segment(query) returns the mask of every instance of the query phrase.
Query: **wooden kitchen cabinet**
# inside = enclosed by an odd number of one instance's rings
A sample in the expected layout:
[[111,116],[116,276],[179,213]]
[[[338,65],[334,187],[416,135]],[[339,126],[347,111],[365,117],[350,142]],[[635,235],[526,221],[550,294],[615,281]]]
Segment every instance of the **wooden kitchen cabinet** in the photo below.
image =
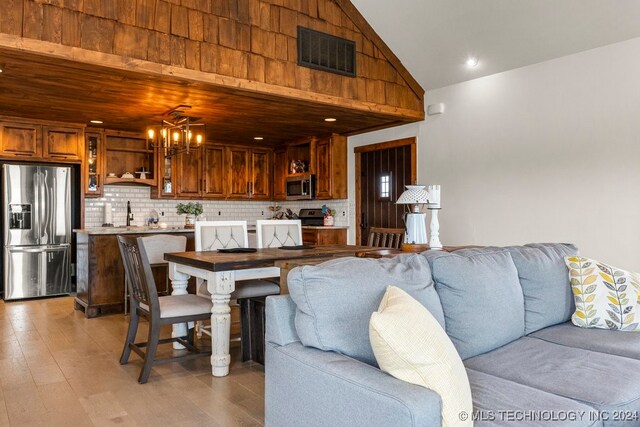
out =
[[319,139],[316,144],[316,165],[315,169],[316,179],[316,199],[344,199],[348,198],[347,189],[347,138],[341,135],[333,134],[331,137]]
[[82,160],[84,151],[83,130],[78,128],[68,127],[60,127],[44,126],[43,129],[44,138],[43,143],[43,153],[44,157],[53,160]]
[[207,198],[222,198],[226,197],[225,180],[224,151],[224,146],[220,145],[208,145],[204,147],[203,164],[203,173],[202,177],[203,181],[203,196]]
[[218,199],[226,197],[225,186],[225,172],[224,159],[225,149],[223,145],[208,144],[204,146],[190,150],[190,153],[182,153],[177,156],[177,165],[178,171],[176,179],[177,191],[176,195],[180,198],[197,198]]
[[286,148],[275,149],[273,159],[273,200],[282,201],[286,200],[286,181],[289,166]]
[[[104,135],[105,141],[105,169],[107,174],[104,179],[105,184],[126,184],[143,185],[155,187],[157,183],[156,174],[156,150],[149,146],[146,135],[142,134],[120,131],[105,131]],[[147,172],[144,179],[137,173],[141,168],[145,168]],[[133,175],[133,178],[122,178],[122,175],[128,172]],[[111,172],[115,176],[108,176]]]
[[85,159],[83,164],[84,176],[84,187],[85,197],[101,197],[104,192],[104,152],[103,135],[99,132],[88,131],[85,135]]
[[347,245],[347,228],[321,227],[310,227],[302,226],[302,234],[303,244],[308,245]]
[[271,199],[271,154],[270,150],[252,149],[250,156],[251,158],[251,173],[250,192],[249,197],[256,200],[267,200]]
[[39,125],[34,125],[23,123],[0,122],[0,154],[4,157],[10,157],[23,158],[27,159],[32,158],[36,159],[42,157],[42,147],[39,142],[41,139],[42,127]]
[[202,148],[195,149],[191,149],[189,153],[184,152],[177,155],[177,165],[178,171],[177,178],[177,196],[185,198],[199,198],[201,194],[202,158]]
[[267,200],[271,199],[271,149],[239,147],[227,147],[226,166],[228,171],[227,178],[227,197],[233,199],[244,199]]

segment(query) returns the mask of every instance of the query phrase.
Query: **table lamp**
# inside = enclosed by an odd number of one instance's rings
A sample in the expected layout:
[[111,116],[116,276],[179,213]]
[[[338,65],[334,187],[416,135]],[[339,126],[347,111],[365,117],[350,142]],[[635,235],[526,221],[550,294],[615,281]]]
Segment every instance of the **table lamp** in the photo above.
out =
[[405,213],[405,244],[410,245],[426,245],[428,241],[427,239],[426,220],[426,213],[421,212],[421,206],[428,204],[430,196],[424,185],[406,185],[406,190],[400,196],[396,202],[398,204],[412,205],[409,212]]

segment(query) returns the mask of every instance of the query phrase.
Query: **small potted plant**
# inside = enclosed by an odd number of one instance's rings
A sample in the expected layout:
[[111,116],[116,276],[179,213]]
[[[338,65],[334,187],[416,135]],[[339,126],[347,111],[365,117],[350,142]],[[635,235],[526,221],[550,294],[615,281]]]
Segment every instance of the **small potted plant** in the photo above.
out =
[[323,205],[322,208],[322,212],[324,216],[324,226],[333,226],[334,224],[334,218],[336,213],[336,209],[332,209],[325,205]]
[[178,215],[184,214],[186,215],[185,220],[185,228],[195,228],[195,223],[196,217],[203,213],[203,208],[201,203],[193,202],[187,203],[179,203],[176,207],[176,211]]

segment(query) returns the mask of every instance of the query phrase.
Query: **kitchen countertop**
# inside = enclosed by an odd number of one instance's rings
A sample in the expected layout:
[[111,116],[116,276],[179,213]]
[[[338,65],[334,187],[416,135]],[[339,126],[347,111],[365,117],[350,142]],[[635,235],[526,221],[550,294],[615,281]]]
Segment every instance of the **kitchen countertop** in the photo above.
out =
[[78,233],[82,233],[90,235],[102,235],[125,234],[144,234],[173,233],[192,233],[196,230],[192,229],[194,228],[188,229],[181,227],[153,228],[144,226],[133,226],[129,227],[104,227],[85,229],[75,229],[74,232]]

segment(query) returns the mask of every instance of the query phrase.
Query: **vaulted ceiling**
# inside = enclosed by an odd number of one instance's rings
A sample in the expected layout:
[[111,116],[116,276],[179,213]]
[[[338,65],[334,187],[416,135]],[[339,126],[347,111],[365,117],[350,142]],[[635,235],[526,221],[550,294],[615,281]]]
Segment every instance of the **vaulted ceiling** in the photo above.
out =
[[[479,1],[453,0],[401,0],[387,1],[351,0],[376,31],[400,59],[410,72],[427,91],[464,81],[536,63],[640,36],[640,1],[634,0],[483,0]],[[478,56],[479,65],[471,70],[464,65],[470,55]]]

